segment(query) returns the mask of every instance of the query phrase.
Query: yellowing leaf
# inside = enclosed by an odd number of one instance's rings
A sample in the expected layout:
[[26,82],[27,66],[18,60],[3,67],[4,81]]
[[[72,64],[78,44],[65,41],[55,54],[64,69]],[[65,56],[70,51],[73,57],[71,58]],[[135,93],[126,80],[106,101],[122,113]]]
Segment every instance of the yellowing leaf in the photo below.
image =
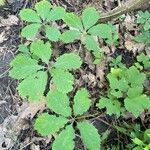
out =
[[5,4],[5,0],[0,0],[0,6],[4,5]]

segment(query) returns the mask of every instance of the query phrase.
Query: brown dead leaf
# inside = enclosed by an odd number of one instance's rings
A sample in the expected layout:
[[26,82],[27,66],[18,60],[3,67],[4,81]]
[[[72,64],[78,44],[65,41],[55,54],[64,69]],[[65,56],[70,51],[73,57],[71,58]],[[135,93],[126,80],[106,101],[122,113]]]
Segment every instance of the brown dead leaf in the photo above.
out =
[[87,84],[88,82],[88,86],[89,85],[95,86],[96,84],[96,79],[94,74],[93,76],[93,74],[89,72],[90,73],[82,75],[82,78]]
[[150,46],[146,46],[145,49],[146,53],[150,58]]
[[103,46],[101,49],[101,51],[105,53],[106,54],[110,54],[110,48],[107,46]]
[[2,18],[0,21],[0,25],[3,26],[8,26],[17,25],[19,21],[18,17],[14,15],[8,15],[8,18],[6,19]]
[[134,47],[134,43],[130,41],[125,41],[125,46],[127,50],[132,51]]
[[34,145],[36,144],[32,143],[30,148],[32,149],[30,150],[40,150],[40,146],[38,145]]
[[100,88],[101,86],[102,88],[103,84],[104,80],[105,82],[105,74],[104,70],[106,69],[106,63],[104,59],[101,63],[96,65],[96,78],[100,80],[99,84],[98,82]]
[[130,31],[130,30],[134,30],[135,28],[135,24],[136,26],[135,21],[135,17],[128,14],[127,13],[125,20],[124,18],[124,23],[123,24],[125,25],[126,29]]
[[8,37],[5,37],[5,32],[4,30],[1,34],[0,32],[0,43],[2,43],[8,39]]
[[46,102],[44,97],[43,100],[38,101],[40,102],[33,103],[29,103],[28,107],[21,112],[16,121],[14,125],[14,126],[13,130],[16,135],[20,135],[19,134],[23,127],[27,124],[26,120],[30,119],[28,118],[32,119],[33,119],[33,118],[37,113],[39,111],[43,111],[46,107]]

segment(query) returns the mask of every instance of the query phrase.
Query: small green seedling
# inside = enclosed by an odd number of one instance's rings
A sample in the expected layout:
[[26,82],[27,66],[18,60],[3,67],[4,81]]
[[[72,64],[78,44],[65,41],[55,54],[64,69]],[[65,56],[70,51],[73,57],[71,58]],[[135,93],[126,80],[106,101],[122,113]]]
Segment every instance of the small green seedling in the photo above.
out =
[[81,42],[88,50],[92,52],[95,57],[95,59],[94,63],[99,63],[99,62],[101,59],[102,53],[99,46],[98,39],[100,38],[104,39],[107,43],[111,44],[115,43],[118,39],[118,36],[113,25],[111,24],[96,24],[99,19],[100,19],[100,15],[99,14],[94,7],[90,7],[83,10],[81,17],[78,16],[72,13],[66,13],[63,18],[63,21],[68,25],[70,30],[68,30],[62,34],[62,41],[66,43],[69,43],[74,41],[75,40],[81,40]]
[[146,45],[150,44],[150,31],[141,31],[141,33],[134,38],[136,42],[140,43],[144,43]]
[[150,129],[147,129],[144,131],[141,130],[141,126],[138,124],[128,124],[125,122],[120,126],[116,126],[117,132],[118,130],[121,134],[122,133],[127,136],[131,139],[131,142],[126,146],[127,150],[150,150]]
[[150,29],[150,13],[148,11],[142,12],[143,11],[138,11],[137,23],[143,26],[143,29],[146,31]]
[[44,0],[41,1],[35,4],[35,10],[29,9],[23,9],[21,10],[19,15],[21,19],[27,22],[27,26],[22,29],[21,35],[29,40],[34,40],[38,34],[39,33],[42,31],[44,31],[46,35],[47,38],[51,41],[57,41],[59,40],[61,35],[60,31],[56,27],[52,26],[54,21],[62,19],[65,13],[65,9],[63,7],[57,6],[52,6],[48,1]]
[[[135,66],[133,66],[129,68],[122,67],[124,68],[112,68],[110,73],[107,76],[107,78],[109,82],[109,87],[108,93],[106,97],[102,97],[97,105],[100,109],[105,108],[106,108],[107,112],[109,115],[116,114],[117,116],[118,117],[122,115],[126,112],[130,112],[136,117],[138,117],[145,109],[149,109],[150,107],[150,100],[148,96],[144,94],[143,93],[144,88],[143,86],[146,79],[146,75],[145,74],[140,72]],[[119,100],[122,99],[121,101]]]
[[64,54],[57,58],[56,61],[53,65],[49,63],[51,61],[49,61],[52,55],[52,51],[51,46],[49,42],[43,43],[45,42],[41,40],[37,40],[37,41],[32,42],[30,46],[30,51],[25,45],[21,45],[18,49],[24,53],[22,53],[17,55],[14,59],[10,64],[12,68],[10,72],[10,75],[12,78],[21,80],[17,88],[21,97],[26,98],[27,96],[29,100],[33,101],[40,100],[42,97],[46,87],[48,80],[48,73],[50,73],[52,78],[52,81],[56,87],[58,91],[60,91],[64,93],[66,93],[70,92],[73,88],[74,78],[72,74],[68,71],[71,70],[76,69],[80,67],[82,62],[80,58],[77,54],[73,53],[68,54]]
[[[39,133],[44,136],[53,135],[55,134],[55,141],[54,141],[52,146],[52,150],[61,150],[59,149],[66,150],[73,150],[75,146],[75,141],[74,143],[75,135],[75,131],[79,130],[81,137],[82,140],[87,149],[92,150],[100,150],[101,140],[100,135],[99,135],[97,130],[89,121],[81,119],[81,115],[83,115],[89,109],[91,105],[91,101],[89,98],[89,94],[86,89],[83,88],[79,90],[75,93],[73,106],[72,103],[70,104],[68,96],[66,94],[58,92],[59,91],[50,91],[48,94],[47,99],[48,107],[53,111],[53,115],[47,114],[49,113],[44,113],[38,116],[38,118],[37,118],[34,126],[35,128],[38,132]],[[72,126],[75,121],[77,123],[76,127]]]
[[122,60],[122,55],[120,55],[118,56],[117,57],[112,59],[109,65],[110,67],[117,68],[122,68],[126,66],[121,62]]
[[147,11],[144,12],[140,11],[138,12],[137,23],[138,24],[142,27],[140,27],[141,33],[137,36],[135,37],[135,41],[139,43],[143,43],[147,45],[148,44],[150,44],[150,13]]
[[146,69],[150,68],[150,58],[146,55],[143,53],[141,53],[141,54],[137,56],[137,61],[142,64],[143,67],[144,65],[144,69]]

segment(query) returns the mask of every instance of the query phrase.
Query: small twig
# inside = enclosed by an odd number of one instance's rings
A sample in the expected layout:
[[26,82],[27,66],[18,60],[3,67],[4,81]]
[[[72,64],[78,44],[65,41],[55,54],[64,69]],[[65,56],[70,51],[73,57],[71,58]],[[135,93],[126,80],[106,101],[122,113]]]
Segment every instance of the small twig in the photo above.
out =
[[140,8],[145,4],[149,4],[148,3],[150,0],[129,0],[128,2],[121,4],[122,5],[117,7],[111,11],[107,13],[102,14],[101,18],[100,19],[97,23],[99,23],[109,21],[112,19],[119,17],[119,16],[132,11],[136,10]]

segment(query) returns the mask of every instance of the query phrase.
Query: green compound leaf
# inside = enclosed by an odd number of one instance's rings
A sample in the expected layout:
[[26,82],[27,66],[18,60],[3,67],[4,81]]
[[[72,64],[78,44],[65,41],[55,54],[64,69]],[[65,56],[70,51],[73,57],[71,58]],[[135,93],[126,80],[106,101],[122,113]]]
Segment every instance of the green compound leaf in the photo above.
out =
[[61,35],[60,31],[56,28],[54,27],[46,26],[46,32],[45,30],[46,34],[46,38],[47,36],[49,40],[54,41],[58,41]]
[[124,101],[125,105],[125,109],[126,107],[127,111],[131,112],[135,117],[137,117],[146,109],[150,109],[150,101],[149,97],[148,97],[145,95],[141,95],[133,98],[129,98],[127,97]]
[[40,115],[39,115],[35,122],[34,128],[36,128],[34,129],[38,131],[38,133],[39,133],[43,136],[47,136],[55,133],[56,132],[57,132],[61,129],[59,128],[63,128],[64,126],[68,121],[67,119],[61,116],[57,117],[53,115],[49,115],[48,113],[44,113]]
[[52,150],[62,150],[60,149],[65,150],[73,150],[75,145],[74,142],[75,135],[74,130],[72,126],[73,125],[68,125],[70,126],[67,126],[65,130],[63,130],[55,140],[52,146]]
[[65,43],[70,43],[77,39],[80,39],[81,33],[79,31],[75,30],[69,30],[65,32],[64,32],[61,37],[61,40]]
[[75,116],[76,115],[81,115],[87,111],[88,111],[89,108],[91,104],[91,100],[89,98],[89,94],[87,90],[83,88],[79,90],[78,90],[74,98],[74,103],[73,108]]
[[55,68],[67,70],[77,69],[80,68],[80,67],[82,63],[80,56],[78,56],[78,55],[74,53],[69,53],[71,54],[64,54],[57,58],[54,66]]
[[97,22],[100,17],[99,14],[94,7],[91,7],[84,9],[82,13],[82,20],[84,27],[85,30],[89,29],[91,27]]
[[72,13],[66,13],[63,19],[64,22],[70,27],[75,28],[79,30],[83,30],[83,28],[81,20],[79,17]]
[[33,75],[31,75],[23,80],[18,86],[17,89],[19,93],[19,95],[23,98],[24,98],[28,97],[29,101],[38,101],[43,97],[47,82],[47,73],[45,72],[39,71],[39,72]]
[[116,114],[118,118],[120,116],[121,106],[120,107],[120,102],[116,100],[112,99],[109,99],[104,97],[100,99],[98,104],[97,105],[98,108],[103,109],[101,108],[106,108],[107,114],[112,115],[112,114]]
[[106,24],[99,24],[95,26],[94,26],[90,29],[89,29],[88,33],[92,35],[98,36],[105,39],[108,39],[112,37],[112,30],[110,26]]
[[37,23],[41,23],[41,19],[40,18],[34,10],[30,9],[26,8],[28,9],[22,9],[19,14],[20,18],[25,21],[30,22],[32,22],[35,23],[33,22]]
[[37,3],[36,2],[35,8],[37,12],[38,15],[44,20],[46,20],[49,15],[50,11],[51,5],[47,0],[43,0],[41,1]]
[[37,34],[39,29],[41,26],[41,24],[35,23],[28,25],[22,29],[21,34],[22,36],[28,39],[30,39],[35,38]]
[[86,121],[80,123],[79,122],[77,126],[80,131],[81,137],[85,146],[88,148],[86,149],[93,150],[100,150],[101,148],[100,146],[101,142],[100,135],[98,133],[97,129],[90,123]]
[[71,91],[72,91],[73,88],[74,78],[72,74],[66,71],[59,69],[52,69],[51,74],[53,78],[52,77],[52,82],[53,80],[55,87],[56,85],[57,90],[63,93],[67,93]]
[[49,60],[51,56],[52,50],[51,51],[51,46],[49,42],[45,43],[43,42],[45,41],[39,40],[32,42],[31,47],[30,45],[30,49],[33,54],[34,55],[35,55],[39,58],[44,62],[47,64],[49,63]]
[[13,67],[9,73],[10,76],[15,79],[23,79],[29,76],[30,75],[34,74],[39,70],[43,68],[42,66],[38,65],[38,62],[36,60],[32,59],[28,56],[26,55],[21,54],[17,55],[15,59],[14,58],[10,64],[12,68]]
[[48,16],[47,20],[49,21],[53,21],[62,19],[65,14],[65,9],[63,7],[57,6],[58,7],[53,7]]
[[146,79],[146,75],[144,73],[140,73],[140,71],[134,66],[133,66],[129,68],[126,73],[127,80],[130,82],[132,87],[140,86],[144,84],[144,82]]
[[58,91],[50,91],[48,94],[47,99],[48,103],[48,107],[56,113],[61,115],[65,117],[67,117],[71,116],[71,109],[69,105],[69,99],[67,95]]

